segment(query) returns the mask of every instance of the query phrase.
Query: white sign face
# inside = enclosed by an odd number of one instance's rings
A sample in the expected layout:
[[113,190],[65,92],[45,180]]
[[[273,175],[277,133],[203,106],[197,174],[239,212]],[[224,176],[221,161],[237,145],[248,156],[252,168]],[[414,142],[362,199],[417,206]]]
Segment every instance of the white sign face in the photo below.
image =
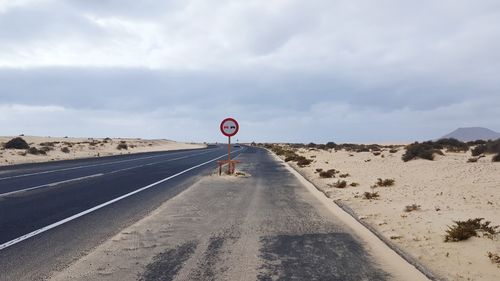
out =
[[221,124],[221,130],[224,135],[229,136],[235,136],[239,129],[239,126],[235,119],[229,118],[227,119],[225,119]]

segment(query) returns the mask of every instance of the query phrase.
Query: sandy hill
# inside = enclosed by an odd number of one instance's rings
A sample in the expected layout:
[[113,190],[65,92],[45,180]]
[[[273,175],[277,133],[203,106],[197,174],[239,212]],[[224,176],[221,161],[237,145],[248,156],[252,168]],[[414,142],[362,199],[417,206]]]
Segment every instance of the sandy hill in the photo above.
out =
[[487,140],[495,140],[500,138],[500,133],[494,131],[486,128],[480,127],[467,127],[463,128],[459,128],[441,138],[454,138],[462,141]]

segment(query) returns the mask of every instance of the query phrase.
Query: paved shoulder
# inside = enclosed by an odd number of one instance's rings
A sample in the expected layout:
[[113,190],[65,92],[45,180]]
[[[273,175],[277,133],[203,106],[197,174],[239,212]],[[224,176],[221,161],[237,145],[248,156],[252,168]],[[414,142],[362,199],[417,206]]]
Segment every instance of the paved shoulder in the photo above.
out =
[[240,155],[241,169],[248,176],[236,177],[205,177],[173,199],[168,201],[147,217],[126,229],[69,267],[53,276],[53,280],[131,280],[135,279],[144,280],[386,280],[390,276],[380,269],[365,250],[362,244],[313,197],[282,164],[275,161],[266,151],[259,149],[249,149]]

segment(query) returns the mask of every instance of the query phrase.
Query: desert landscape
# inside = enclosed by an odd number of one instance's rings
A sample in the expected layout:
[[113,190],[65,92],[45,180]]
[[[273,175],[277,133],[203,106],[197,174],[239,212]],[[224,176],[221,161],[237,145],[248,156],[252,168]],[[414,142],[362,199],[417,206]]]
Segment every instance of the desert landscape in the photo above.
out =
[[52,161],[94,157],[99,157],[135,153],[189,149],[203,148],[207,146],[203,144],[177,142],[168,140],[149,140],[137,138],[133,139],[129,138],[81,138],[59,137],[21,136],[16,137],[9,136],[0,137],[0,166],[28,163],[34,163]]
[[498,154],[500,141],[463,143],[452,139],[409,145],[365,145],[349,144],[339,145],[332,143],[324,145],[311,144],[307,145],[293,144],[265,145],[309,180],[329,198],[347,210],[351,210],[360,221],[366,223],[388,241],[439,276],[448,280],[497,280],[500,275],[500,242],[499,238],[500,212],[500,165]]

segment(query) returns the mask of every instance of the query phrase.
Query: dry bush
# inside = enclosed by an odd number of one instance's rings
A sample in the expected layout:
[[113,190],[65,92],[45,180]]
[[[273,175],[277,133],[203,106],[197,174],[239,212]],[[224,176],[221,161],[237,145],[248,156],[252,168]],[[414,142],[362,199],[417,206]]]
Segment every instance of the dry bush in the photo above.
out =
[[350,174],[348,173],[343,173],[345,174],[340,174],[339,177],[342,178],[346,178],[350,176]]
[[62,147],[61,150],[61,152],[66,153],[70,153],[70,149],[67,147]]
[[477,218],[473,219],[469,219],[466,221],[454,221],[455,225],[449,226],[447,231],[446,229],[445,242],[456,242],[466,240],[472,237],[478,236],[478,231],[482,232],[484,236],[491,238],[498,233],[496,229],[500,226],[490,226],[490,221],[481,222],[484,218]]
[[332,185],[333,187],[338,188],[346,188],[347,186],[347,182],[343,180],[341,182],[340,180],[338,181]]
[[370,199],[368,200],[375,199],[379,198],[379,196],[378,192],[364,192],[363,197],[365,199]]
[[418,210],[420,210],[420,205],[414,204],[410,205],[405,206],[405,207],[404,211],[406,212],[410,212]]
[[4,144],[4,148],[7,149],[29,149],[30,147],[26,141],[22,138],[21,137],[17,137],[12,139],[11,140]]
[[297,165],[301,167],[304,167],[310,165],[312,162],[313,161],[302,156],[298,156],[300,157],[297,160]]
[[28,154],[37,155],[46,155],[46,151],[37,149],[36,147],[32,147],[30,148],[26,151]]
[[319,174],[320,177],[323,178],[334,178],[336,173],[338,172],[334,169],[330,169],[326,171],[321,171]]
[[123,141],[121,142],[117,145],[116,149],[120,150],[124,149],[122,150],[126,150],[128,149],[128,145],[124,142]]
[[322,172],[324,170],[321,168],[317,168],[315,171],[318,173]]
[[395,183],[395,179],[384,179],[378,178],[378,181],[377,179],[376,185],[380,187],[384,187],[393,186]]
[[500,269],[500,255],[496,253],[488,252],[487,255],[490,260],[493,264],[496,264]]
[[381,153],[380,151],[375,151],[377,152],[373,152],[373,154],[374,156],[378,156],[382,154]]
[[352,187],[356,187],[359,186],[359,183],[355,182],[354,182],[350,183],[351,188]]
[[492,158],[493,163],[494,162],[500,162],[500,153],[496,155]]
[[468,159],[467,162],[468,163],[474,163],[478,161],[478,158],[476,157],[472,157]]
[[397,153],[398,151],[398,149],[393,148],[389,150],[389,153]]

